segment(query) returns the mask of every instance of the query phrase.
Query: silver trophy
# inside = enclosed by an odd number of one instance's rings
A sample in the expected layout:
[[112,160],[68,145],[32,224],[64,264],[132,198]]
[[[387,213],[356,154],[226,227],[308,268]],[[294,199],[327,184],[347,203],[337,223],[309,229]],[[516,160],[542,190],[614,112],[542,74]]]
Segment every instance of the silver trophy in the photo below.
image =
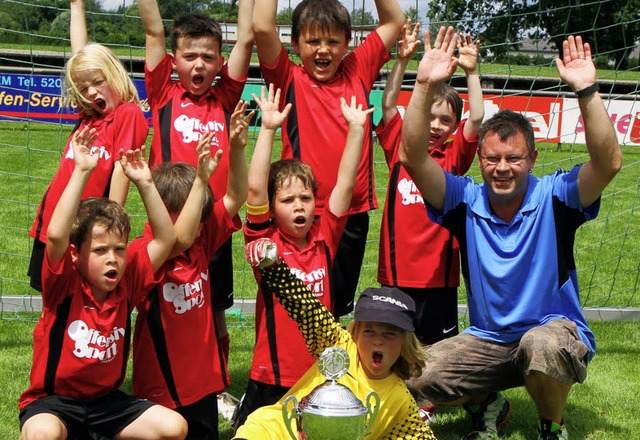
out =
[[[287,397],[282,408],[285,424],[293,440],[361,440],[369,430],[377,415],[381,400],[375,391],[370,391],[365,400],[366,406],[357,398],[349,388],[335,381],[340,378],[348,371],[350,361],[348,353],[340,347],[328,347],[321,355],[318,361],[320,371],[327,380],[316,388],[299,402],[294,395]],[[297,430],[291,426],[295,419]]]

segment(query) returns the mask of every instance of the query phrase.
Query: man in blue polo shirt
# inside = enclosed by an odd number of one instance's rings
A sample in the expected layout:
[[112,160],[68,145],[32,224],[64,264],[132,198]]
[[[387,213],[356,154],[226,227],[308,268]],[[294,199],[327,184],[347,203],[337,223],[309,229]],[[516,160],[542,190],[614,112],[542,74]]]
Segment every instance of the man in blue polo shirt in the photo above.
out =
[[460,244],[463,274],[467,290],[470,327],[461,334],[427,347],[428,361],[421,377],[408,385],[418,399],[438,405],[463,405],[471,417],[475,430],[466,438],[496,438],[512,407],[499,391],[524,385],[536,405],[540,418],[539,439],[568,439],[563,413],[571,385],[585,380],[587,364],[595,352],[595,339],[581,312],[573,249],[575,231],[583,223],[597,216],[602,191],[621,168],[622,156],[610,119],[600,97],[589,44],[571,35],[563,44],[563,55],[556,62],[560,77],[575,93],[584,123],[589,161],[568,171],[559,171],[539,179],[530,174],[537,157],[532,126],[524,116],[508,110],[501,111],[484,123],[479,134],[478,156],[484,182],[478,186],[471,178],[457,177],[443,171],[427,152],[430,133],[422,128],[429,125],[434,86],[449,79],[455,70],[457,62],[453,55],[457,37],[452,28],[441,29],[432,48],[427,32],[425,54],[419,66],[417,80],[403,123],[401,159],[427,203],[428,216],[453,232]]

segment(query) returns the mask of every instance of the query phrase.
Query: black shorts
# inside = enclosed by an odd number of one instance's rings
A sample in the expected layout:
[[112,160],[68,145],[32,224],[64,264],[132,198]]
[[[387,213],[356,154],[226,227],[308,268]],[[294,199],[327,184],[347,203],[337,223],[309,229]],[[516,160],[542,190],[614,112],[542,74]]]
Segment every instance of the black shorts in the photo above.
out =
[[416,306],[416,311],[414,323],[416,335],[422,344],[426,345],[430,345],[441,340],[454,336],[459,333],[458,327],[457,288],[453,287],[433,288],[410,288],[398,287],[404,292],[413,298]]
[[34,240],[29,266],[27,274],[30,278],[30,284],[32,288],[42,293],[42,268],[44,257],[45,248],[45,244],[35,238]]
[[21,430],[27,420],[35,415],[44,413],[51,414],[59,418],[65,425],[68,431],[68,438],[77,439],[111,439],[138,418],[144,412],[155,404],[149,401],[127,394],[120,390],[116,390],[104,396],[93,399],[76,399],[55,395],[46,396],[31,403],[20,412],[19,417]]
[[353,310],[355,293],[357,288],[363,261],[369,227],[369,216],[367,212],[350,215],[341,238],[332,271],[333,277],[331,281],[334,301],[333,313],[336,318],[346,315]]
[[215,255],[211,258],[209,265],[209,273],[211,281],[210,286],[211,286],[212,304],[214,311],[223,311],[233,306],[234,300],[233,296],[234,292],[233,264],[232,251],[232,238],[230,237],[218,250]]
[[272,385],[259,382],[249,379],[246,391],[239,404],[234,419],[234,429],[236,430],[243,425],[250,414],[257,409],[263,406],[276,404],[291,388],[276,385]]
[[198,401],[192,404],[176,408],[175,411],[184,417],[188,424],[188,434],[185,440],[218,440],[219,436],[218,427],[218,413],[217,394],[213,393],[204,397]]

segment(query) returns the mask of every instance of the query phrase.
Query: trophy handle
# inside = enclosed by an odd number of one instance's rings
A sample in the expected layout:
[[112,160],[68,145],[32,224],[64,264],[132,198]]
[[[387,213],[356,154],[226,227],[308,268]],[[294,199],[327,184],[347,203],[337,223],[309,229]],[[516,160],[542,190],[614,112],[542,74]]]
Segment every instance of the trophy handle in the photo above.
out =
[[[285,425],[287,429],[293,440],[298,440],[297,429],[295,433],[291,425],[291,422],[296,420],[298,413],[297,414],[298,400],[294,395],[290,395],[285,401],[282,406],[282,411],[284,419]],[[288,409],[290,402],[293,402],[293,407],[292,405],[290,412]]]
[[360,438],[364,438],[370,430],[377,416],[379,410],[380,404],[380,396],[374,391],[370,391],[366,397],[365,401],[365,405],[367,409],[368,413],[368,422]]

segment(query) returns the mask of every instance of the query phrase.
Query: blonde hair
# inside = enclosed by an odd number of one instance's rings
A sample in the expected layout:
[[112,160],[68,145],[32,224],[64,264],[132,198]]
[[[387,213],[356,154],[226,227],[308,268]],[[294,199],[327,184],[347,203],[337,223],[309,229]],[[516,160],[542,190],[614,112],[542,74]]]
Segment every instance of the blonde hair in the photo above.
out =
[[64,102],[66,106],[75,105],[85,113],[89,115],[94,113],[94,109],[90,105],[90,101],[83,96],[76,83],[78,75],[85,72],[94,75],[101,74],[110,87],[115,91],[123,103],[133,102],[140,106],[140,102],[137,90],[123,64],[111,50],[105,46],[97,43],[90,43],[85,46],[68,60],[64,69],[64,83],[63,90]]
[[[401,333],[403,340],[400,356],[390,369],[403,380],[407,380],[413,377],[419,377],[425,365],[426,358],[426,354],[422,346],[414,332],[409,332],[399,328],[390,324],[385,324],[397,329]],[[353,320],[349,328],[349,331],[354,341],[358,342],[359,329],[363,322]]]

